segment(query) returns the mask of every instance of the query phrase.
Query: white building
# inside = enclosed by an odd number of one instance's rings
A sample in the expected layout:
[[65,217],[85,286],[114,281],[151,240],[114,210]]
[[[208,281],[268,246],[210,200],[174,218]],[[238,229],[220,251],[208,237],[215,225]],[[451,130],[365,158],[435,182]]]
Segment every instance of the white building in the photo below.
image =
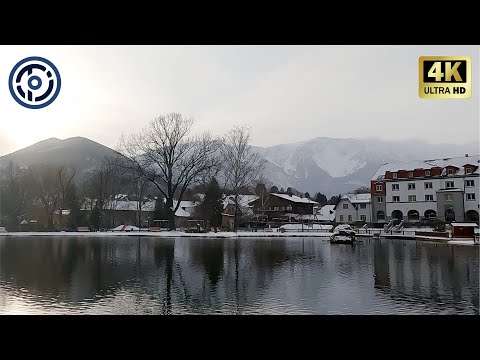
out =
[[418,222],[421,218],[436,219],[447,221],[478,221],[479,207],[479,171],[480,155],[420,161],[388,163],[381,166],[371,180],[372,208],[373,222],[388,222],[393,219],[403,220],[407,222]]
[[335,222],[347,223],[362,222],[370,223],[372,220],[372,215],[371,194],[347,194],[342,196],[340,200],[334,208],[335,212]]

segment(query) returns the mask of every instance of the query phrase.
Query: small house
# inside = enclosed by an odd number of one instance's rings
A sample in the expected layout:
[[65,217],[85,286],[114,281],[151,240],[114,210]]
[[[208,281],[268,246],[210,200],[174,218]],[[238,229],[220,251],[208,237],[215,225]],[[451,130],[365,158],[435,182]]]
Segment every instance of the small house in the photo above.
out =
[[473,239],[475,235],[475,229],[478,229],[478,225],[475,223],[457,223],[453,222],[452,224],[451,222],[451,232],[452,238]]

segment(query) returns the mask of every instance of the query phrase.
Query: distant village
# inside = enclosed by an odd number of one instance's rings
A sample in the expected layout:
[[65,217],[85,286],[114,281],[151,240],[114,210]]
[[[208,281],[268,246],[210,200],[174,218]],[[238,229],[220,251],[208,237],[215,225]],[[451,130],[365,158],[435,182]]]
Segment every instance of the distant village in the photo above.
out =
[[[281,226],[287,224],[303,224],[308,227],[314,224],[333,224],[346,223],[358,226],[385,227],[394,225],[409,226],[434,225],[452,222],[479,222],[479,170],[480,156],[469,156],[464,157],[397,163],[389,163],[382,165],[372,177],[370,188],[363,187],[354,192],[333,197],[328,200],[321,192],[312,197],[307,193],[302,193],[292,188],[283,189],[273,186],[268,189],[260,182],[252,191],[236,195],[221,194],[218,198],[220,203],[218,228],[224,231],[234,230],[234,217],[236,211],[239,230]],[[106,201],[102,209],[102,224],[97,227],[104,230],[138,230],[143,227],[158,231],[168,228],[168,219],[164,211],[166,204],[163,197],[144,196],[140,198],[135,194],[115,194]],[[175,214],[176,224],[179,229],[196,228],[200,222],[202,228],[210,226],[209,219],[202,215],[201,206],[206,197],[205,193],[188,191],[186,195],[187,200],[181,200]],[[48,220],[41,206],[32,209],[21,221],[18,228],[19,231],[39,231],[48,229]],[[53,211],[52,221],[55,230],[68,230],[71,223],[72,209],[66,208],[58,208]],[[80,211],[85,219],[91,219],[97,203],[95,199],[85,198],[80,203]],[[95,225],[87,220],[77,227],[86,230],[94,230]],[[174,206],[178,205],[178,200],[174,200]]]
[[122,138],[118,156],[114,159],[106,159],[100,168],[91,170],[86,178],[79,180],[75,170],[65,166],[49,167],[36,164],[24,168],[12,163],[0,170],[0,230],[5,231],[119,231],[143,230],[156,231],[181,229],[187,231],[230,231],[272,228],[288,225],[297,229],[306,227],[322,229],[321,224],[349,224],[355,227],[382,228],[387,231],[393,227],[428,226],[439,229],[447,223],[479,222],[479,155],[382,164],[371,178],[370,185],[358,188],[350,193],[333,196],[329,199],[321,192],[311,195],[289,187],[285,190],[274,185],[262,177],[263,163],[261,158],[251,150],[249,128],[235,127],[222,138],[215,138],[207,133],[188,138],[193,121],[174,113],[154,119],[142,133]]

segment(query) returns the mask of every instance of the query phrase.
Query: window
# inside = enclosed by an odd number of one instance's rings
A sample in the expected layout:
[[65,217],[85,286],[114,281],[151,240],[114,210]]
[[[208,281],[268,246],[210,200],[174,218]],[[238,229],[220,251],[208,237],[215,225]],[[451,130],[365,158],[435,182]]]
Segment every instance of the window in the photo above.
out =
[[277,207],[276,205],[274,208],[274,211],[278,211],[279,209],[278,205]]
[[285,207],[284,206],[281,208],[283,212],[284,210],[285,212]]
[[413,172],[409,171],[411,172],[408,172],[408,177],[411,178],[413,177]]
[[362,209],[366,209],[366,204],[362,204],[364,203],[360,204],[360,208]]
[[385,213],[382,211],[378,211],[377,214],[377,220],[384,220],[385,218]]
[[287,211],[291,211],[292,210],[292,206],[290,205],[289,204],[286,208]]
[[343,204],[343,209],[348,209],[348,204],[344,203],[346,204]]
[[400,202],[400,196],[393,196],[392,198],[393,202]]
[[415,202],[416,200],[416,195],[409,195],[408,197],[408,201],[411,202]]
[[376,191],[382,191],[383,187],[382,185],[376,185]]
[[351,222],[352,220],[352,215],[348,215],[348,221]]
[[445,201],[448,202],[452,202],[453,200],[453,195],[451,194],[445,194]]
[[409,183],[408,186],[408,190],[415,190],[415,183]]
[[469,187],[474,187],[474,180],[466,180],[466,186]]
[[434,201],[433,199],[433,195],[425,195],[425,201]]
[[475,193],[468,193],[466,194],[467,196],[467,200],[475,200]]
[[446,181],[446,188],[454,188],[454,181]]
[[447,170],[447,174],[450,175],[454,174],[454,170],[450,168],[450,169]]
[[397,173],[395,172],[393,173],[392,174],[392,178],[395,179],[397,178]]
[[383,197],[378,197],[377,200],[378,203],[383,203]]
[[392,184],[392,191],[398,191],[399,189],[399,184]]
[[360,217],[361,221],[366,221],[366,215],[361,215]]
[[472,168],[468,167],[466,168],[465,169],[465,173],[468,174],[472,173]]
[[425,170],[425,176],[428,177],[430,176],[430,170]]
[[340,222],[343,222],[343,217],[344,219],[343,215],[340,215]]
[[424,188],[427,189],[432,189],[433,187],[433,183],[431,182],[425,182],[424,184]]

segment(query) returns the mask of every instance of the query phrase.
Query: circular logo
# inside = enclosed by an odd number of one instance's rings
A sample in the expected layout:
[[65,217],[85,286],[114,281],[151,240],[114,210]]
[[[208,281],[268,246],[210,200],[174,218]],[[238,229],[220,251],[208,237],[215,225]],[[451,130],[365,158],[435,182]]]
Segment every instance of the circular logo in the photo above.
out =
[[15,101],[26,108],[35,109],[43,108],[51,104],[57,97],[60,91],[61,85],[61,78],[58,70],[53,63],[46,59],[41,57],[28,57],[18,62],[13,68],[9,77],[9,87],[11,94]]

